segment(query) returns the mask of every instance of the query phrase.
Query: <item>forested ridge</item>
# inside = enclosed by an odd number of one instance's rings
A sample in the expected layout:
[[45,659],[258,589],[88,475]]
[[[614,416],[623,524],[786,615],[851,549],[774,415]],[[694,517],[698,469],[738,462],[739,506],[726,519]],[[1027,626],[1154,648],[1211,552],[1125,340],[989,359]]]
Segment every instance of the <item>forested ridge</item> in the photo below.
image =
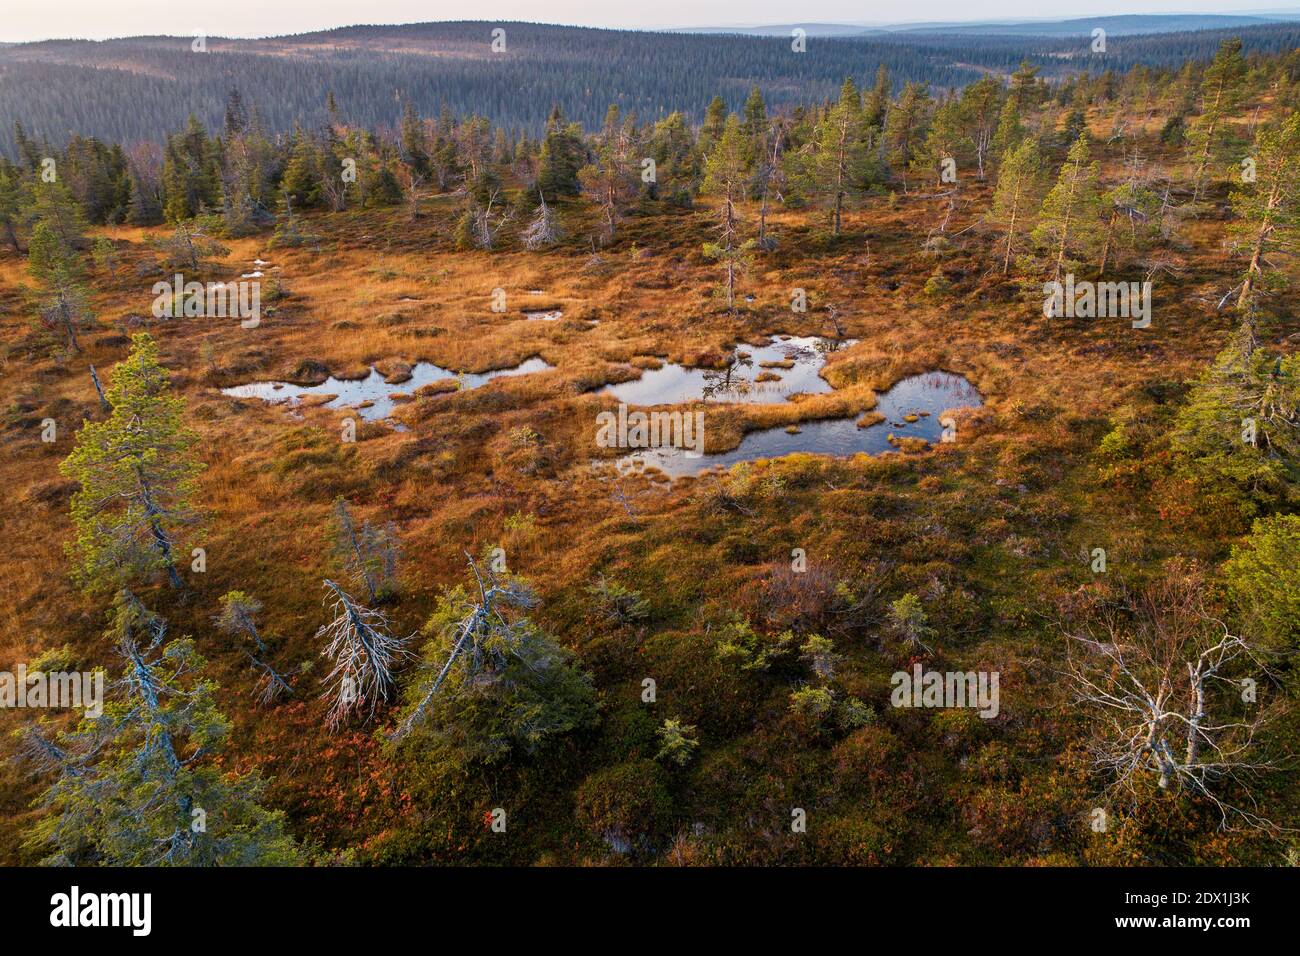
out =
[[[936,90],[964,86],[986,70],[1008,75],[1026,58],[1050,78],[1080,71],[1124,70],[1135,64],[1166,68],[1209,57],[1228,32],[1214,30],[1113,38],[1104,58],[1090,53],[1091,36],[1085,31],[1072,38],[915,34],[814,40],[810,53],[792,54],[789,37],[674,34],[573,28],[523,23],[456,22],[391,26],[366,26],[267,40],[207,40],[207,53],[193,53],[187,36],[31,43],[0,49],[0,153],[14,157],[13,121],[19,121],[34,137],[62,147],[71,131],[125,144],[160,140],[193,113],[210,128],[220,123],[228,90],[238,87],[256,104],[268,133],[287,133],[297,125],[313,127],[326,122],[322,91],[330,91],[351,120],[369,126],[395,125],[407,100],[427,116],[446,108],[458,115],[479,114],[500,126],[538,134],[554,105],[589,128],[599,123],[610,101],[646,120],[680,111],[696,122],[715,93],[736,109],[755,84],[774,107],[815,103],[832,95],[846,75],[865,85],[883,64],[896,84],[925,80]],[[1275,53],[1300,46],[1300,24],[1239,28],[1246,53]],[[506,52],[490,53],[491,29],[506,29]]]

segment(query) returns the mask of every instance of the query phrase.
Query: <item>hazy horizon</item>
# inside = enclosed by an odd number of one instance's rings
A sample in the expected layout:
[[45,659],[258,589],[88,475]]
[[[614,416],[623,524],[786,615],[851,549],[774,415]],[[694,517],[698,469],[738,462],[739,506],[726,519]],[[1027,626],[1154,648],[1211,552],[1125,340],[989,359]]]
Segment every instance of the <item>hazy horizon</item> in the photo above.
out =
[[220,12],[205,17],[193,10],[179,10],[161,0],[138,0],[125,10],[87,0],[68,0],[53,16],[48,5],[29,0],[17,0],[0,29],[0,42],[15,43],[54,39],[110,39],[147,35],[191,36],[199,32],[212,36],[255,38],[306,33],[360,24],[393,25],[456,20],[517,21],[587,27],[660,30],[678,28],[731,27],[742,28],[785,23],[855,24],[864,26],[940,22],[1040,21],[1128,15],[1268,15],[1300,12],[1300,6],[1262,6],[1255,0],[1227,3],[1217,0],[1155,0],[1135,10],[1124,0],[1102,0],[1098,3],[1060,3],[1049,8],[1022,0],[995,0],[983,6],[979,16],[970,16],[969,5],[958,0],[939,0],[926,8],[926,15],[903,15],[895,4],[825,0],[799,5],[795,16],[790,4],[773,0],[755,0],[744,8],[745,19],[737,19],[735,7],[678,0],[665,0],[654,7],[653,17],[634,7],[626,13],[611,11],[607,4],[583,0],[553,0],[539,17],[537,4],[523,0],[498,0],[476,7],[472,16],[442,14],[439,7],[410,0],[373,0],[360,14],[354,4],[336,0],[271,7],[256,0],[227,0]]

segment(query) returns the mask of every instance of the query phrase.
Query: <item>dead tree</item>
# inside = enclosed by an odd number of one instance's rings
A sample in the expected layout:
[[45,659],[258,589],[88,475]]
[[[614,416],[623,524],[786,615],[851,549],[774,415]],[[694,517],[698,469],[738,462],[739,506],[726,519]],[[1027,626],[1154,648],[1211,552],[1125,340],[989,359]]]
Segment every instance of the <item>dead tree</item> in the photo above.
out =
[[356,587],[364,587],[371,603],[378,601],[396,591],[396,571],[398,556],[395,533],[391,524],[382,528],[376,527],[365,521],[357,528],[345,498],[340,497],[335,500],[335,549],[347,573]]
[[1067,674],[1075,689],[1075,699],[1093,719],[1095,733],[1091,749],[1094,768],[1110,779],[1106,792],[1123,794],[1137,805],[1153,782],[1160,793],[1182,793],[1208,801],[1219,815],[1223,830],[1235,819],[1252,828],[1277,831],[1278,827],[1259,815],[1250,783],[1275,765],[1259,756],[1258,736],[1277,711],[1254,702],[1251,690],[1269,674],[1250,644],[1205,609],[1201,573],[1193,567],[1177,569],[1158,585],[1139,595],[1124,593],[1119,600],[1093,611],[1082,625],[1066,628],[1071,650]]
[[254,689],[258,700],[262,705],[269,705],[282,696],[292,695],[292,689],[285,677],[262,657],[269,655],[269,649],[259,632],[256,622],[256,616],[262,609],[261,602],[241,591],[232,591],[221,597],[221,612],[212,619],[218,630],[229,635],[246,637],[253,642],[261,657],[246,649],[242,650],[253,668],[260,675]]
[[321,655],[334,661],[334,666],[324,680],[325,688],[322,698],[333,701],[327,717],[327,727],[334,729],[350,715],[367,708],[371,717],[381,700],[387,700],[394,684],[393,671],[402,658],[409,655],[403,646],[408,639],[394,637],[383,614],[359,604],[336,584],[327,579],[322,582],[328,593],[325,601],[331,602],[332,621],[318,630],[316,637],[326,639],[327,643]]
[[521,233],[521,240],[524,248],[531,251],[557,243],[562,236],[557,217],[553,209],[546,204],[544,196],[539,189],[540,204],[532,219]]
[[292,688],[285,677],[264,661],[248,651],[243,650],[250,663],[250,667],[259,673],[259,677],[255,685],[254,690],[258,702],[264,706],[269,706],[281,697],[291,696],[293,692]]
[[252,640],[259,651],[265,653],[268,649],[260,635],[254,617],[263,609],[261,602],[241,591],[235,590],[227,593],[220,600],[221,611],[213,619],[214,625],[222,632],[231,636],[245,636]]

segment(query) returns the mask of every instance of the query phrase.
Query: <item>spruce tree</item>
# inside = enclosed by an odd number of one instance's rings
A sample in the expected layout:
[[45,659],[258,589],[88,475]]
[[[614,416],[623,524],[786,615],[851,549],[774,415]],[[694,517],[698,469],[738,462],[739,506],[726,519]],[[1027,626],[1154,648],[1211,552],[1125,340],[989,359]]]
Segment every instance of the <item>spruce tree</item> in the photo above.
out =
[[42,222],[35,227],[29,242],[28,270],[38,284],[38,312],[42,322],[65,336],[69,347],[75,352],[81,351],[76,331],[94,317],[88,302],[88,295],[79,258],[46,223]]

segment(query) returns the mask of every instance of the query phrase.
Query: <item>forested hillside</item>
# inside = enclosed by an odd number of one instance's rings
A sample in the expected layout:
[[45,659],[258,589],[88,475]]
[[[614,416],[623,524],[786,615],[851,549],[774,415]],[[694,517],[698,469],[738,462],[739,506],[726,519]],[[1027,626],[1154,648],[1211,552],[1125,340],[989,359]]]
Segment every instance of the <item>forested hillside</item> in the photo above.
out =
[[[143,38],[97,42],[54,41],[0,48],[0,152],[14,158],[13,121],[20,122],[32,137],[62,147],[71,132],[122,143],[158,142],[193,113],[210,128],[220,124],[226,93],[237,87],[258,110],[266,132],[274,134],[325,124],[324,95],[330,91],[348,120],[368,126],[395,126],[407,101],[426,116],[446,108],[456,115],[478,114],[507,129],[538,135],[554,105],[589,128],[600,123],[610,101],[648,121],[679,111],[697,123],[715,93],[735,110],[755,84],[773,106],[808,105],[830,97],[847,75],[866,85],[883,64],[896,84],[925,81],[936,92],[965,85],[987,70],[1008,76],[1025,59],[1053,78],[1083,69],[1123,71],[1136,64],[1174,69],[1188,59],[1206,60],[1227,33],[1207,31],[1112,39],[1104,57],[1092,53],[1090,30],[1069,37],[936,35],[931,33],[817,40],[805,54],[792,53],[790,38],[644,33],[516,23],[461,22],[339,29],[323,33],[256,41],[207,40],[206,54],[191,51],[191,37]],[[1239,30],[1246,54],[1273,54],[1300,46],[1300,25],[1270,25]],[[505,29],[505,52],[492,53],[492,29]]]

